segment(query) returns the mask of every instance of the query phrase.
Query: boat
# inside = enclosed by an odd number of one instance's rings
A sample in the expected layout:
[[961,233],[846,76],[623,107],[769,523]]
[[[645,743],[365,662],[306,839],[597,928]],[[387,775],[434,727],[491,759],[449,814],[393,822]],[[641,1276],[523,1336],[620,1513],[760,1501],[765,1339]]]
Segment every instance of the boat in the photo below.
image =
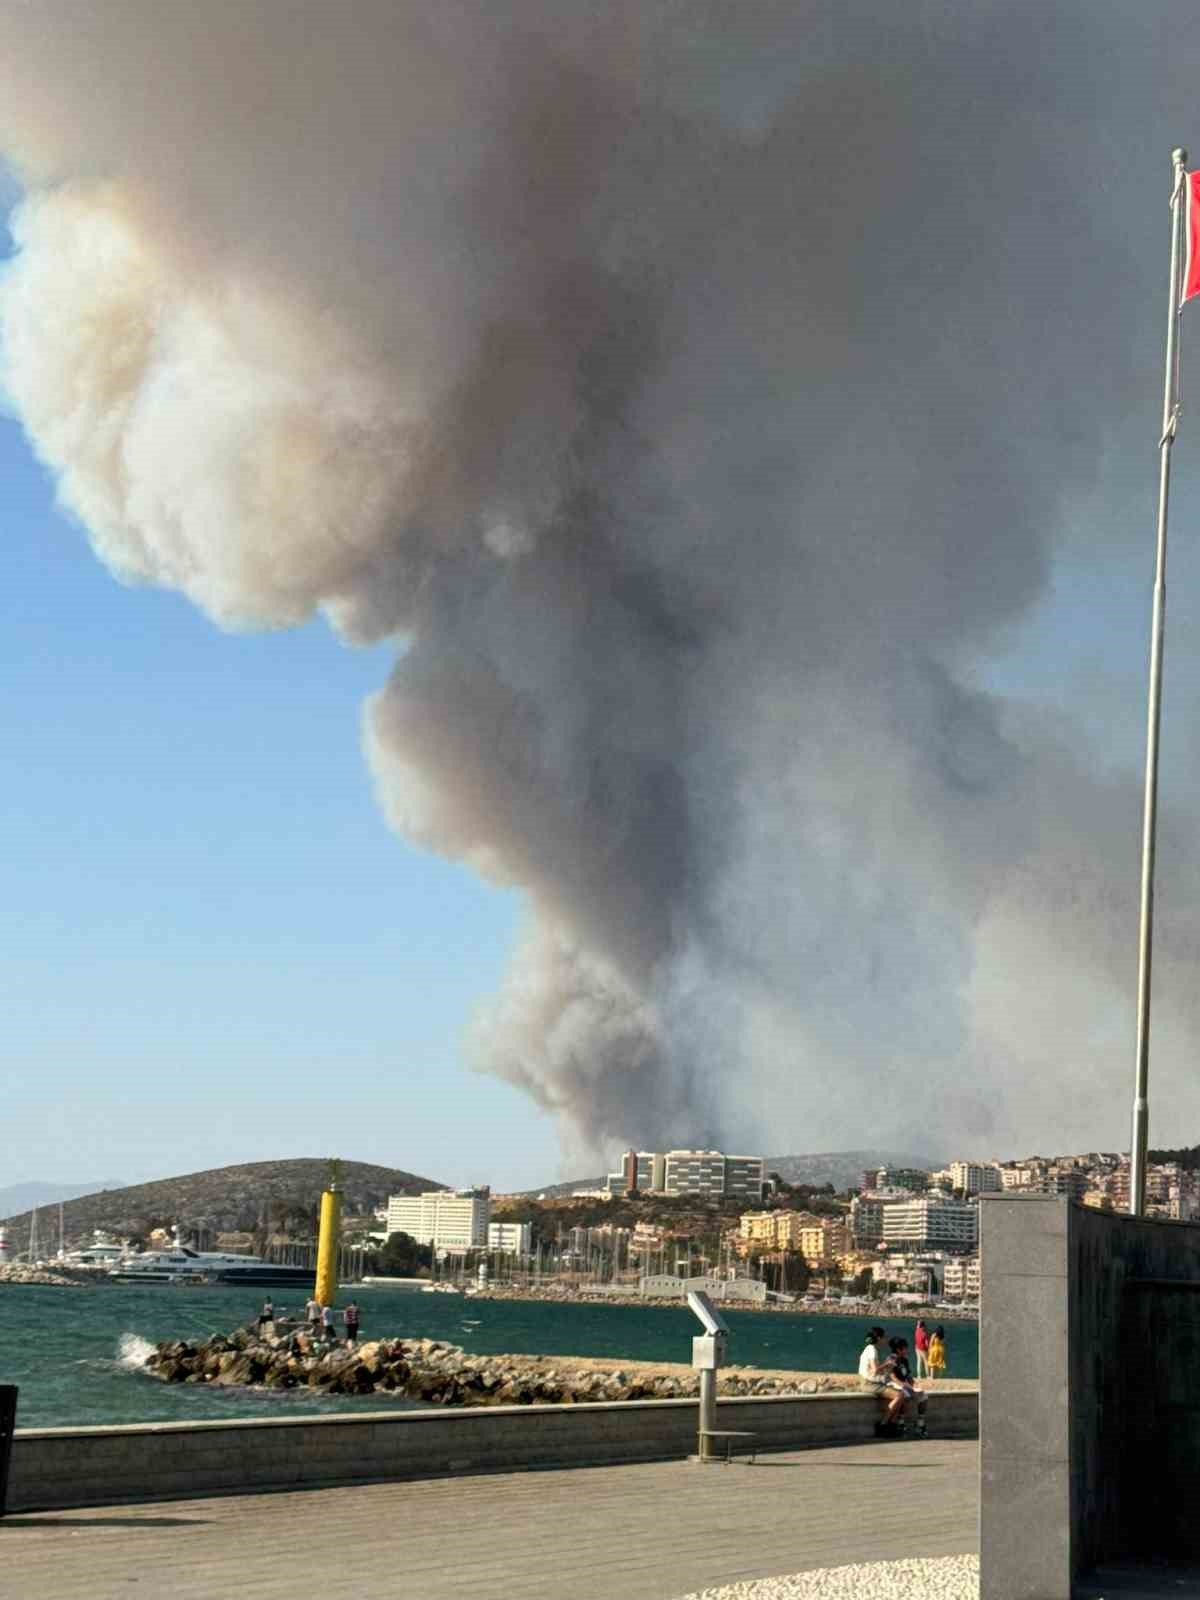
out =
[[91,1244],[67,1252],[60,1241],[60,1251],[55,1264],[72,1268],[99,1271],[116,1266],[129,1257],[128,1246],[117,1242],[102,1230],[95,1230]]
[[264,1285],[313,1285],[313,1267],[287,1265],[233,1252],[200,1251],[182,1243],[177,1229],[174,1242],[169,1248],[150,1250],[127,1256],[110,1267],[107,1275],[116,1282],[190,1284],[208,1283]]

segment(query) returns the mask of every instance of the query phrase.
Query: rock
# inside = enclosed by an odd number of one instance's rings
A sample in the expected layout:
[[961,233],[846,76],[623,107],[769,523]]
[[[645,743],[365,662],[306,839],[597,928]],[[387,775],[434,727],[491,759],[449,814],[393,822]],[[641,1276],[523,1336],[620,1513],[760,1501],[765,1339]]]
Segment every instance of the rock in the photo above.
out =
[[810,1379],[803,1382],[801,1386],[801,1392],[805,1394],[815,1394],[818,1390],[818,1384],[816,1380]]
[[243,1386],[251,1383],[256,1375],[261,1377],[262,1369],[245,1354],[228,1353],[221,1357],[218,1371],[211,1381],[215,1384],[225,1386]]

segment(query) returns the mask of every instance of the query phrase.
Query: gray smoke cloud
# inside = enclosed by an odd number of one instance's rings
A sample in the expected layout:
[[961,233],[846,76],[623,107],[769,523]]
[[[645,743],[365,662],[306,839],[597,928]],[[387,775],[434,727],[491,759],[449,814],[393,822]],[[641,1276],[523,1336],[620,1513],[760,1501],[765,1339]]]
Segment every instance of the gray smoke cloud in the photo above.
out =
[[[1065,507],[1114,429],[1112,392],[1141,382],[1131,344],[1109,326],[1103,384],[1085,375],[1106,300],[1130,265],[1125,226],[1057,149],[1112,133],[1107,64],[1142,73],[1119,24],[1071,7],[656,4],[283,3],[53,2],[6,10],[0,133],[26,191],[0,296],[7,392],[98,554],[122,580],[178,588],[226,628],[288,627],[320,611],[347,641],[397,640],[395,669],[365,709],[363,742],[387,819],[407,838],[524,892],[528,920],[506,983],[470,1025],[470,1056],[557,1116],[572,1150],[707,1139],[812,1148],[874,1131],[929,1149],[1122,1140],[1129,1055],[1138,793],[1131,775],[1105,775],[1073,722],[985,690],[979,667],[1046,590]],[[1167,821],[1172,880],[1160,965],[1162,1074],[1177,1109],[1198,1020],[1187,976],[1197,956],[1195,858],[1182,823]],[[1109,264],[1066,271],[1067,240]]]

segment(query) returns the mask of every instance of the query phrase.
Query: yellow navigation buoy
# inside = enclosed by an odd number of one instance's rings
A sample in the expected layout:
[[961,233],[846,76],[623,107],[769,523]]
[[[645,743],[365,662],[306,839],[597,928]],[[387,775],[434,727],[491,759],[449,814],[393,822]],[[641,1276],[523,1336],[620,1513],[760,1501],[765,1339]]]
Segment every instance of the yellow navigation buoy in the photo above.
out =
[[334,1305],[338,1284],[337,1267],[342,1194],[340,1190],[341,1162],[335,1159],[330,1161],[330,1178],[328,1187],[322,1193],[321,1201],[316,1274],[314,1297],[321,1306]]

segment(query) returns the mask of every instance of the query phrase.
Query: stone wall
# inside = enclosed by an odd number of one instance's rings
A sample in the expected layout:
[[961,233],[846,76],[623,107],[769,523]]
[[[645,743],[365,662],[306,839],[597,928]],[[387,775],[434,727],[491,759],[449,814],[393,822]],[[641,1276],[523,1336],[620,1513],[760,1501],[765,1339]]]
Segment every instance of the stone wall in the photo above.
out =
[[[8,1509],[46,1509],[342,1483],[683,1457],[695,1451],[698,1410],[695,1401],[643,1401],[566,1407],[550,1405],[326,1415],[320,1417],[20,1431],[15,1436]],[[753,1431],[760,1450],[852,1443],[872,1438],[877,1405],[869,1395],[845,1394],[783,1399],[737,1398],[718,1403],[718,1427]],[[928,1408],[933,1435],[972,1438],[977,1430],[977,1396],[973,1393],[935,1393]]]
[[981,1600],[1070,1600],[1075,1579],[1098,1564],[1125,1559],[1196,1559],[1200,1553],[1192,1490],[1200,1475],[1200,1226],[1084,1209],[1059,1196],[986,1196],[980,1212],[983,1292],[980,1328]]

